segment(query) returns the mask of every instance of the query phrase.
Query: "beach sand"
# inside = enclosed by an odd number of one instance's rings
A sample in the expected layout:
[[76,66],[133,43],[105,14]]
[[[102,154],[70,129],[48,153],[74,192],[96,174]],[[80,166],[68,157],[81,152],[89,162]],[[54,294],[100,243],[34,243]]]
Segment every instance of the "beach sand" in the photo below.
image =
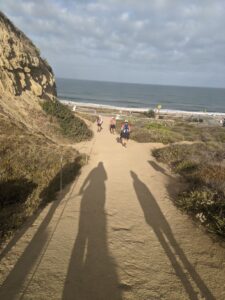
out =
[[9,247],[1,261],[0,274],[0,299],[66,299],[89,300],[132,300],[163,299],[167,300],[196,299],[225,299],[224,281],[225,275],[225,252],[221,242],[212,239],[187,216],[181,213],[173,204],[172,199],[182,187],[182,183],[163,165],[158,164],[151,155],[151,149],[163,146],[159,144],[139,144],[129,140],[127,149],[118,142],[118,136],[110,134],[108,128],[110,118],[104,117],[103,130],[98,134],[94,125],[94,139],[88,142],[78,144],[73,146],[91,157],[76,180],[58,200],[50,204],[31,222],[24,227],[20,239]]
[[[113,106],[88,103],[75,102],[66,100],[59,100],[63,103],[67,105],[75,112],[87,113],[87,114],[96,116],[99,114],[107,116],[114,116],[118,119],[125,119],[128,117],[135,117],[148,118],[144,113],[148,112],[150,108],[141,108],[119,107]],[[213,112],[188,111],[171,110],[163,109],[159,111],[155,109],[155,113],[156,119],[164,119],[171,120],[169,119],[177,120],[181,120],[185,121],[185,120],[197,122],[203,122],[204,120],[204,125],[213,126],[222,126],[225,118],[225,113]]]
[[[149,109],[156,110],[153,108],[140,108],[126,107],[122,107],[106,105],[90,103],[75,102],[73,101],[60,99],[61,102],[65,104],[70,106],[72,108],[77,109],[90,110],[93,112],[98,109],[105,109],[120,112],[126,112],[124,113],[134,112],[143,113],[149,111]],[[160,114],[171,116],[172,115],[179,117],[182,116],[203,116],[207,117],[207,116],[224,118],[225,117],[225,113],[217,112],[187,111],[178,110],[160,109]]]

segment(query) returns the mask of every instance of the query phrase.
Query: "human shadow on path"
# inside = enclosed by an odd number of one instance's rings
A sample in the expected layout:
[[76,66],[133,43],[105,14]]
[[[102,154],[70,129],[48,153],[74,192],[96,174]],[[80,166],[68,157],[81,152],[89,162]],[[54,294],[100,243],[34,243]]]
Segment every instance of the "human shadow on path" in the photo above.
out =
[[[73,162],[65,164],[63,167],[62,172],[57,173],[55,177],[50,181],[49,185],[42,190],[40,194],[41,202],[37,209],[31,217],[29,217],[19,230],[16,232],[12,238],[2,250],[0,247],[0,263],[4,258],[11,250],[24,235],[27,231],[35,222],[38,218],[46,204],[53,200],[55,201],[56,198],[59,199],[59,194],[57,197],[57,193],[59,190],[61,174],[63,174],[63,180],[62,185],[63,191],[60,192],[60,199],[63,199],[65,195],[69,192],[71,185],[73,181],[80,173],[80,169],[82,165],[82,157],[78,155]],[[56,202],[59,203],[59,201]]]
[[97,167],[91,171],[85,180],[80,190],[80,194],[83,194],[80,206],[79,228],[72,253],[64,288],[62,299],[85,300],[121,300],[122,298],[115,263],[109,252],[107,242],[107,223],[106,214],[104,209],[106,198],[106,191],[105,182],[107,179],[107,175],[102,162],[100,162]]
[[145,217],[147,223],[153,230],[172,265],[178,278],[179,278],[188,295],[190,300],[195,300],[199,299],[197,293],[194,289],[189,278],[193,279],[192,280],[198,288],[202,295],[206,299],[210,300],[215,298],[209,289],[189,261],[181,248],[174,237],[171,229],[169,224],[163,214],[160,208],[152,194],[147,187],[138,177],[132,170],[131,175],[133,179],[133,185]]
[[163,174],[170,178],[172,178],[172,176],[168,174],[167,173],[165,169],[163,168],[158,164],[154,161],[152,160],[153,161],[148,161],[151,166],[151,168],[152,166],[154,170]]
[[[57,198],[51,205],[47,213],[41,222],[37,230],[34,234],[32,238],[27,246],[24,251],[18,259],[11,271],[8,275],[3,283],[0,287],[0,299],[9,300],[17,299],[21,299],[24,297],[33,277],[35,274],[36,269],[41,261],[42,256],[45,250],[48,245],[51,235],[51,231],[49,226],[60,203],[66,194],[70,195],[74,189],[74,185],[71,190],[72,184],[68,184],[69,180],[66,180],[67,186],[63,190],[57,197]],[[34,223],[41,213],[40,209],[39,212],[30,219],[32,220],[28,222],[15,238],[3,252],[3,255],[0,256],[1,259],[10,251],[19,240],[26,232],[30,226]],[[45,190],[41,192],[40,197],[45,200],[45,195],[50,191],[54,196],[54,191],[53,186],[55,186],[56,179],[59,178],[59,174],[56,175],[49,184],[49,185]],[[69,171],[73,165],[75,169],[72,175],[79,174],[80,167],[71,163],[71,167],[69,164],[64,167],[64,169]],[[30,277],[28,280],[28,276]]]
[[44,248],[48,241],[49,235],[47,228],[59,204],[60,200],[56,200],[52,205],[31,241],[21,256],[18,260],[14,267],[0,288],[0,299],[9,300],[15,299],[19,299],[19,294],[27,288],[23,286],[29,273],[30,273],[33,267],[38,261]]

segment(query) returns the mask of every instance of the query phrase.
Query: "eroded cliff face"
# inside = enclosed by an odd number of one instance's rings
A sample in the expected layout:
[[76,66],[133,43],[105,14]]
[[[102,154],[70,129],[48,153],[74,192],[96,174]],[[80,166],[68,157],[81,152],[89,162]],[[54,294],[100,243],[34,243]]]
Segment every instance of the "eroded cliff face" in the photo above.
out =
[[11,22],[4,14],[0,12],[0,95],[7,93],[12,95],[19,96],[25,93],[30,93],[42,99],[54,99],[56,96],[56,88],[54,75],[52,70],[48,63],[40,57],[39,51],[27,37],[19,30]]

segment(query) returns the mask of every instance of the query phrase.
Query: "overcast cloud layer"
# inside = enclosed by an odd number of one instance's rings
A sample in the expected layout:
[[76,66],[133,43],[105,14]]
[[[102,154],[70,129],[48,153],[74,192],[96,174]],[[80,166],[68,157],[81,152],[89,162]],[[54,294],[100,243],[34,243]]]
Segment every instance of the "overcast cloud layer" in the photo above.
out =
[[225,87],[225,0],[206,0],[202,1],[186,0],[85,0],[6,0],[0,0],[0,9],[21,29],[27,34],[40,49],[43,57],[49,61],[58,77],[131,82],[182,85],[213,86]]

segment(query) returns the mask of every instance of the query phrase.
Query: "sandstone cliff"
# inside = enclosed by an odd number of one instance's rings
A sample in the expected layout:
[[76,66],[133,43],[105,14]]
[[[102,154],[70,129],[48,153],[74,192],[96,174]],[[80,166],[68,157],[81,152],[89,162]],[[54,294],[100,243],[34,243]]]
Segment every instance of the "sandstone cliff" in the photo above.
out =
[[27,37],[19,30],[11,22],[4,14],[0,12],[0,95],[7,93],[17,96],[21,95],[24,93],[30,93],[44,99],[53,99],[56,95],[56,86],[53,71],[47,62],[40,57],[39,51]]
[[[61,171],[61,157],[63,166],[63,186],[74,178],[83,161],[81,156],[74,148],[70,147],[71,142],[70,137],[77,137],[81,140],[91,136],[85,123],[75,117],[69,109],[58,102],[56,96],[56,86],[53,71],[46,61],[41,58],[38,50],[28,38],[10,22],[6,16],[0,12],[0,159],[0,249],[2,239],[11,234],[41,205],[50,199],[54,199],[55,193],[59,188],[59,182]],[[57,114],[50,115],[42,109],[46,107],[56,107]],[[62,129],[68,133],[66,137]],[[65,123],[61,124],[64,119]]]

